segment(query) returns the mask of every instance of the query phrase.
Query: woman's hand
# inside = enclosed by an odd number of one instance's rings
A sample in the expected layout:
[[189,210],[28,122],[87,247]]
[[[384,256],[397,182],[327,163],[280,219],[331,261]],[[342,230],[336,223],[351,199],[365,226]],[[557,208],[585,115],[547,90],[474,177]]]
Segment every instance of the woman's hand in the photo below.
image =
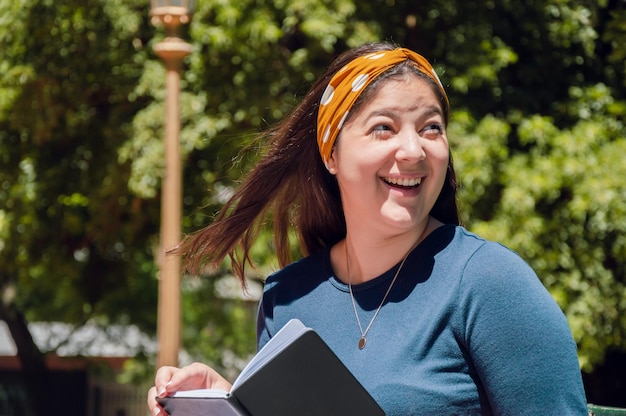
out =
[[156,401],[156,397],[164,397],[172,394],[177,391],[191,390],[196,389],[218,389],[230,391],[231,385],[228,381],[207,365],[198,363],[194,363],[190,365],[182,368],[170,367],[162,367],[158,369],[155,378],[155,385],[148,392],[147,404],[151,413],[156,416],[166,414],[165,412]]

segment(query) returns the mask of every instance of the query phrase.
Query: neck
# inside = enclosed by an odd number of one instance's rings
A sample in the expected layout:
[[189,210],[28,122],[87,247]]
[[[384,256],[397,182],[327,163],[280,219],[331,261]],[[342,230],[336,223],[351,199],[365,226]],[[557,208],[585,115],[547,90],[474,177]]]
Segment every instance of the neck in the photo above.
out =
[[[367,232],[363,233],[348,229],[347,238],[336,245],[331,252],[331,258],[333,269],[345,283],[359,284],[373,279],[387,271],[397,264],[431,232],[441,224],[437,221],[429,217],[422,225],[408,232],[388,237],[378,238],[372,238]],[[349,261],[349,274],[347,263]]]

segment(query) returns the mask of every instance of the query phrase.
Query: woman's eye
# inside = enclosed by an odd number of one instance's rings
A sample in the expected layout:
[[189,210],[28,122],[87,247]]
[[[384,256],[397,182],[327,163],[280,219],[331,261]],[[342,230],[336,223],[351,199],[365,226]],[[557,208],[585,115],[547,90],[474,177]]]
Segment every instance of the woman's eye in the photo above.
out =
[[437,123],[433,123],[426,126],[422,131],[425,134],[439,134],[443,132],[443,127],[441,124]]
[[376,125],[378,126],[374,126],[372,130],[375,131],[382,131],[391,130],[391,127],[387,125]]
[[371,134],[373,134],[377,136],[383,136],[385,137],[391,133],[393,129],[390,125],[384,124],[380,124],[375,126],[371,129]]

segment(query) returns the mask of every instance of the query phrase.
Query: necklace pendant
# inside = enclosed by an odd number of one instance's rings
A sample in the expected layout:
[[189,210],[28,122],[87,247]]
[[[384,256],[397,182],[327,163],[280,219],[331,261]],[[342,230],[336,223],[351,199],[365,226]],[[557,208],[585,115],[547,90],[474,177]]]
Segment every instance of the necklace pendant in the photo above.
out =
[[366,340],[365,336],[362,336],[359,341],[358,344],[358,348],[361,350],[363,350],[365,346],[367,341]]

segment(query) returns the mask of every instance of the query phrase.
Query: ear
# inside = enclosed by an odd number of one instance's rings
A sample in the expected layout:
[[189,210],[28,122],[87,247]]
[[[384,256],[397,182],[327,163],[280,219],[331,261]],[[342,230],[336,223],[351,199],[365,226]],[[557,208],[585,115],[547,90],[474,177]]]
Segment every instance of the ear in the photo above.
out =
[[333,148],[329,159],[325,164],[325,165],[327,169],[332,175],[336,175],[337,171],[337,167],[336,154],[335,149]]

